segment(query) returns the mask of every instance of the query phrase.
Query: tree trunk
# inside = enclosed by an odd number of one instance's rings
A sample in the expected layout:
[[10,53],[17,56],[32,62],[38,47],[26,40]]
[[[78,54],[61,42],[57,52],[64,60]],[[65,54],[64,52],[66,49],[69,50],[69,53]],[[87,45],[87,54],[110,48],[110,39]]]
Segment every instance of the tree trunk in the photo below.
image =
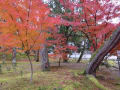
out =
[[105,56],[119,43],[120,39],[120,27],[112,34],[111,39],[108,40],[104,45],[98,52],[94,58],[92,60],[86,69],[85,73],[88,74],[96,75],[96,71],[99,66],[104,59]]
[[58,63],[60,68],[61,61],[61,57],[60,57]]
[[26,53],[27,56],[30,63],[31,73],[30,81],[32,84],[33,78],[33,68],[32,61],[31,61],[29,53]]
[[7,57],[5,53],[3,53],[2,58],[2,64],[6,64],[5,63]]
[[16,48],[13,48],[12,57],[12,62],[13,66],[16,66]]
[[38,50],[36,51],[35,52],[35,61],[37,62],[41,61],[39,59],[39,50]]
[[48,52],[47,47],[44,43],[42,46],[43,46],[41,50],[40,51],[40,55],[41,65],[42,71],[46,71],[50,70],[50,66],[48,56]]
[[85,43],[83,47],[83,48],[79,57],[77,61],[78,64],[81,60],[84,54],[85,48]]
[[0,74],[2,74],[2,65],[0,63]]
[[120,74],[120,57],[117,57],[118,64],[119,72],[119,76]]

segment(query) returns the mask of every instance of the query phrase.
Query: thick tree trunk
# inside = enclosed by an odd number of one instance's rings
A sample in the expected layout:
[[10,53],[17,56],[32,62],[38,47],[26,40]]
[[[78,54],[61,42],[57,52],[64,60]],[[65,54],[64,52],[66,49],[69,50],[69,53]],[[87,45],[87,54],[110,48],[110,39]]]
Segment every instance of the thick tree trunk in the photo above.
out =
[[88,66],[85,73],[88,74],[96,75],[96,71],[99,66],[104,59],[105,56],[119,43],[120,39],[120,26],[112,35],[111,39],[108,40],[104,45],[98,52],[94,58],[92,60]]
[[38,50],[36,51],[35,52],[35,61],[37,62],[41,61],[39,59],[39,50]]
[[12,57],[12,63],[15,67],[16,63],[16,48],[13,48]]
[[85,43],[83,47],[83,48],[79,57],[77,61],[78,64],[80,61],[81,61],[84,54],[85,48]]
[[47,47],[44,43],[43,46],[43,47],[40,51],[40,55],[41,65],[42,71],[46,71],[50,70],[50,66],[48,56],[48,52]]

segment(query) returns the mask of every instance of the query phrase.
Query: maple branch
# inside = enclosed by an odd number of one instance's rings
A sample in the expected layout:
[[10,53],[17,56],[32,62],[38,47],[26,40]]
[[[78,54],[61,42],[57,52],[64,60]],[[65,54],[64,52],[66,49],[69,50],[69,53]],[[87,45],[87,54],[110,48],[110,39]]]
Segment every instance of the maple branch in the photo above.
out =
[[[30,0],[29,4],[28,13],[27,22],[27,26],[29,24],[30,12],[32,0]],[[28,30],[26,26],[26,37],[28,37]],[[27,48],[29,48],[28,42],[29,44],[28,40],[26,40]]]
[[94,16],[95,23],[95,27],[97,23],[97,14],[96,16],[97,11],[96,9],[96,12]]
[[25,47],[24,42],[23,42],[19,33],[19,29],[18,31],[17,29],[18,35],[22,44],[22,48]]
[[29,4],[28,13],[28,17],[27,22],[29,22],[30,13],[32,0],[30,0]]
[[91,39],[90,41],[90,38],[88,34],[83,31],[81,31],[87,38],[92,45],[93,45],[94,51],[96,51],[96,49],[94,43],[93,43]]

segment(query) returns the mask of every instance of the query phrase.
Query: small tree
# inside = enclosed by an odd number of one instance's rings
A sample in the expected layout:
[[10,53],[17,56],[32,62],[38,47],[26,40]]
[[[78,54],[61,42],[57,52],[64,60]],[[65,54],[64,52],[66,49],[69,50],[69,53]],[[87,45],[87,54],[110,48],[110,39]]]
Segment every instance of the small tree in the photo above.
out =
[[[31,49],[32,50],[37,50],[41,48],[44,48],[39,44],[45,44],[46,42],[46,38],[50,36],[49,32],[49,28],[50,28],[54,29],[55,25],[55,23],[59,22],[56,18],[48,16],[50,14],[50,10],[47,6],[47,5],[42,2],[42,0],[23,0],[25,1],[19,0],[1,0],[0,3],[0,16],[1,20],[0,25],[1,30],[0,31],[1,32],[0,36],[1,38],[0,38],[1,46],[12,47],[21,48],[23,52],[24,51],[28,58],[30,63],[31,71],[31,77],[30,81],[32,82],[33,72],[33,67],[32,62],[30,56]],[[3,42],[4,41],[6,42]]]

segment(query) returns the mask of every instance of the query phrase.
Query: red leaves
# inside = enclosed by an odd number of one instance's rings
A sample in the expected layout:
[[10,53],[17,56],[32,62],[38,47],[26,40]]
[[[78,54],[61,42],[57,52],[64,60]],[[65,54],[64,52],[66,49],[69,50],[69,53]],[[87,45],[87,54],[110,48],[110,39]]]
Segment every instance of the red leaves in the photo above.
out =
[[[64,17],[72,18],[72,20],[66,20],[68,21],[64,22],[64,25],[69,25],[73,27],[71,28],[76,30],[74,31],[82,30],[80,31],[87,33],[89,37],[91,41],[92,39],[92,43],[96,45],[97,42],[97,44],[96,48],[99,48],[102,44],[104,41],[105,40],[109,38],[114,30],[116,29],[117,25],[114,25],[114,24],[110,22],[113,18],[116,18],[120,16],[120,11],[119,13],[120,7],[120,5],[115,5],[115,4],[111,2],[111,0],[82,0],[81,3],[78,3],[67,0],[60,0],[61,3],[64,7],[65,8],[69,9],[70,11],[68,14],[67,11],[64,15]],[[75,11],[76,6],[79,9]]]
[[[1,19],[0,24],[1,22],[0,29],[1,29],[0,32],[1,32],[0,37],[3,37],[1,38],[0,39],[0,43],[2,46],[11,47],[16,47],[23,48],[25,50],[39,49],[41,43],[46,43],[46,38],[50,37],[49,30],[50,29],[54,29],[56,24],[60,24],[60,22],[59,18],[56,17],[56,18],[48,16],[50,12],[50,10],[47,6],[47,5],[42,2],[42,0],[8,0],[4,0],[4,2],[1,0],[0,3],[0,15]],[[5,41],[4,43],[2,42]]]

